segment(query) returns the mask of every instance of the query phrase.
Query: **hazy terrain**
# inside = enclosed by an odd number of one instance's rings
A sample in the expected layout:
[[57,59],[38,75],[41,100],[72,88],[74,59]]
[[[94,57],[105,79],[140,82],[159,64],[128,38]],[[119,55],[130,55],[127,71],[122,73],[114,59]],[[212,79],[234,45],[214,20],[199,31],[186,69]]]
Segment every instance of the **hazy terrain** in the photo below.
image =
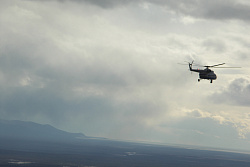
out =
[[68,133],[57,129],[49,125],[42,125],[30,122],[14,121],[6,121],[0,120],[0,166],[112,166],[143,166],[141,167],[150,166],[174,166],[178,167],[183,166],[206,166],[225,166],[229,167],[238,166],[250,166],[250,155],[230,152],[212,151],[192,149],[170,146],[157,145],[138,143],[115,141],[104,139],[87,137],[83,134]]

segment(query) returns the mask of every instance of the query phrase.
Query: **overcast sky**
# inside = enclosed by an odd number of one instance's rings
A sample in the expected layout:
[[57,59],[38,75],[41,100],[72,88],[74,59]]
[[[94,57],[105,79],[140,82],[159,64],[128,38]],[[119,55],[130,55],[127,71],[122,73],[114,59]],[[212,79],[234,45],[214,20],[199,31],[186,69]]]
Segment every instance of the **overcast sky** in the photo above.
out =
[[[0,2],[0,119],[32,121],[44,124],[50,124],[58,128],[72,132],[81,132],[89,136],[96,136],[114,139],[208,146],[250,150],[250,51],[250,2],[246,0],[142,0],[135,1],[125,0],[54,0],[46,1],[38,0],[8,0]],[[198,74],[188,72],[188,65],[184,66],[177,64],[193,60],[198,64],[209,65],[227,63],[223,66],[241,66],[241,69],[214,69],[218,77],[212,84],[206,79],[198,83]]]

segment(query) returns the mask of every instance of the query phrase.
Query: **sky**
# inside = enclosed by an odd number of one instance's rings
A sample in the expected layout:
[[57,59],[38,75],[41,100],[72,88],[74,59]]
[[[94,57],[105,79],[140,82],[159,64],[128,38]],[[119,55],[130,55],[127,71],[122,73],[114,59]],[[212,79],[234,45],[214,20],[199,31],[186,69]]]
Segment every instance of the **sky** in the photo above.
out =
[[[49,124],[57,128],[71,132],[81,132],[88,136],[104,137],[111,139],[179,144],[232,149],[244,149],[250,151],[250,48],[249,30],[250,26],[250,2],[246,0],[141,0],[134,1],[129,0],[2,0],[0,7],[0,119],[31,121],[43,124]],[[239,69],[214,69],[218,79],[211,84],[208,80],[197,81],[198,73],[188,71],[188,66],[177,64],[193,61],[198,64],[209,65],[227,63],[223,66],[232,66],[243,67]]]

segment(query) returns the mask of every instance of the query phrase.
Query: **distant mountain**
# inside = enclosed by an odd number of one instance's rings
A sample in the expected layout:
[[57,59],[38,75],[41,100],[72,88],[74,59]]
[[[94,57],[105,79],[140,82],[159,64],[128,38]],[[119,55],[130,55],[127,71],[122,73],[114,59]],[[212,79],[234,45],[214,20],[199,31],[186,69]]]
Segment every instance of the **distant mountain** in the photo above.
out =
[[[76,133],[69,133],[55,128],[49,125],[43,125],[31,122],[17,121],[12,121],[0,120],[0,167],[5,166],[24,166],[29,167],[38,166],[49,166],[53,167],[64,166],[102,166],[100,167],[107,166],[113,167],[117,166],[144,167],[150,167],[155,166],[160,167],[171,166],[178,167],[195,166],[209,167],[213,166],[234,167],[238,166],[243,167],[250,167],[250,155],[230,152],[226,152],[211,150],[207,150],[176,147],[172,146],[136,143],[86,137],[85,135]],[[79,137],[85,139],[78,140]]]
[[86,138],[85,134],[79,133],[71,133],[60,130],[55,128],[50,125],[36,124],[38,123],[13,120],[0,120],[0,139],[10,139],[27,140],[48,141],[65,141],[74,140],[78,138]]

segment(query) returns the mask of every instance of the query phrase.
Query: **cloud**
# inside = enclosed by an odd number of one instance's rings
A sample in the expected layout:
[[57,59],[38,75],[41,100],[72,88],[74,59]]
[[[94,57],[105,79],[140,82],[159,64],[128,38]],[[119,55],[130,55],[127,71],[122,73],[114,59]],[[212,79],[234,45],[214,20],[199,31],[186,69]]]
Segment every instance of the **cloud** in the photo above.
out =
[[221,103],[225,103],[229,105],[250,106],[249,105],[250,97],[250,84],[249,79],[245,78],[238,78],[234,80],[223,90],[221,92],[215,93],[208,99],[210,99],[215,103],[219,104]]
[[85,2],[91,3],[98,6],[105,8],[111,8],[125,6],[131,3],[137,4],[137,3],[141,4],[146,3],[160,5],[158,6],[164,7],[168,10],[170,10],[180,14],[185,15],[191,16],[197,18],[209,19],[220,20],[234,20],[234,19],[238,20],[249,21],[250,15],[249,11],[250,9],[250,4],[246,1],[238,1],[236,2],[232,0],[207,1],[205,0],[187,0],[189,1],[183,0],[179,1],[171,0],[141,0],[136,2],[128,0],[117,0],[119,1],[111,0],[107,0],[103,1],[99,0],[85,0]]
[[[95,1],[89,0],[84,0],[85,2],[94,4],[101,7],[106,8],[110,8],[117,7],[126,5],[133,2],[134,1],[128,0],[116,0],[118,1],[112,0],[93,0]],[[82,1],[80,0],[75,0],[80,2]]]
[[[127,126],[128,121],[130,125],[138,124],[138,129],[146,122],[150,122],[154,114],[161,115],[167,108],[165,104],[165,93],[161,93],[167,86],[176,85],[180,88],[182,84],[177,84],[165,76],[172,76],[171,65],[167,57],[155,55],[152,56],[152,49],[161,53],[166,52],[151,45],[152,42],[161,43],[162,39],[155,38],[151,39],[143,34],[131,34],[107,22],[106,17],[93,16],[91,12],[87,15],[80,18],[74,13],[58,9],[52,12],[53,6],[46,8],[46,4],[41,5],[37,11],[26,7],[30,5],[37,7],[35,2],[25,1],[26,3],[7,7],[4,13],[5,17],[0,21],[5,32],[1,41],[1,54],[0,58],[1,84],[1,117],[7,119],[17,119],[28,120],[51,124],[72,130],[84,126],[86,134],[97,134],[102,132],[102,136],[112,130],[117,132]],[[47,14],[51,12],[55,14],[48,18]],[[179,73],[172,78],[179,78],[181,74]],[[68,20],[68,16],[75,16]],[[81,25],[75,27],[76,23]],[[62,14],[64,19],[60,19]],[[18,21],[13,20],[18,17]]]
[[227,47],[225,43],[219,39],[206,39],[203,43],[203,44],[206,49],[206,50],[215,52],[216,53],[222,53],[226,51],[227,49]]
[[[0,105],[0,116],[4,119],[18,119],[51,124],[62,129],[75,132],[82,132],[88,135],[123,139],[144,140],[185,143],[186,136],[189,143],[211,144],[221,143],[226,137],[238,140],[238,134],[247,139],[248,135],[248,127],[247,120],[240,116],[234,114],[231,108],[231,102],[239,107],[244,106],[248,107],[248,80],[243,80],[236,81],[234,75],[227,76],[234,81],[226,88],[223,80],[219,80],[212,84],[205,82],[198,83],[196,73],[191,75],[187,66],[178,66],[177,63],[194,59],[196,63],[212,62],[224,60],[226,53],[231,53],[226,56],[228,61],[237,59],[231,54],[243,49],[246,56],[248,52],[246,32],[241,24],[217,22],[220,17],[213,18],[202,13],[211,10],[215,2],[195,1],[129,1],[68,1],[14,1],[6,3],[0,12],[1,37],[0,42]],[[223,110],[216,101],[226,105],[229,111]],[[223,6],[224,1],[219,1],[217,6]],[[209,2],[208,8],[203,7]],[[212,93],[213,100],[209,98]]]
[[[222,147],[226,148],[231,146],[232,148],[232,143],[238,147],[244,148],[245,146],[239,143],[245,143],[241,140],[247,139],[246,137],[249,133],[249,125],[244,125],[240,122],[241,118],[236,118],[233,116],[223,112],[218,112],[214,113],[206,111],[203,111],[199,109],[191,110],[183,109],[181,117],[175,117],[170,121],[162,122],[158,125],[158,129],[167,135],[166,140],[173,142],[176,140],[181,144],[187,143],[191,145],[206,145],[212,147]],[[243,122],[245,123],[248,121],[246,120]]]
[[215,1],[198,0],[180,1],[174,1],[170,0],[168,1],[164,1],[158,0],[160,1],[155,1],[155,2],[165,6],[169,9],[181,14],[188,15],[189,15],[196,18],[211,19],[218,20],[229,20],[234,19],[246,21],[249,21],[249,14],[250,16],[249,10],[250,6],[249,3],[243,3],[246,1],[236,2],[232,0],[228,1],[223,0]]

